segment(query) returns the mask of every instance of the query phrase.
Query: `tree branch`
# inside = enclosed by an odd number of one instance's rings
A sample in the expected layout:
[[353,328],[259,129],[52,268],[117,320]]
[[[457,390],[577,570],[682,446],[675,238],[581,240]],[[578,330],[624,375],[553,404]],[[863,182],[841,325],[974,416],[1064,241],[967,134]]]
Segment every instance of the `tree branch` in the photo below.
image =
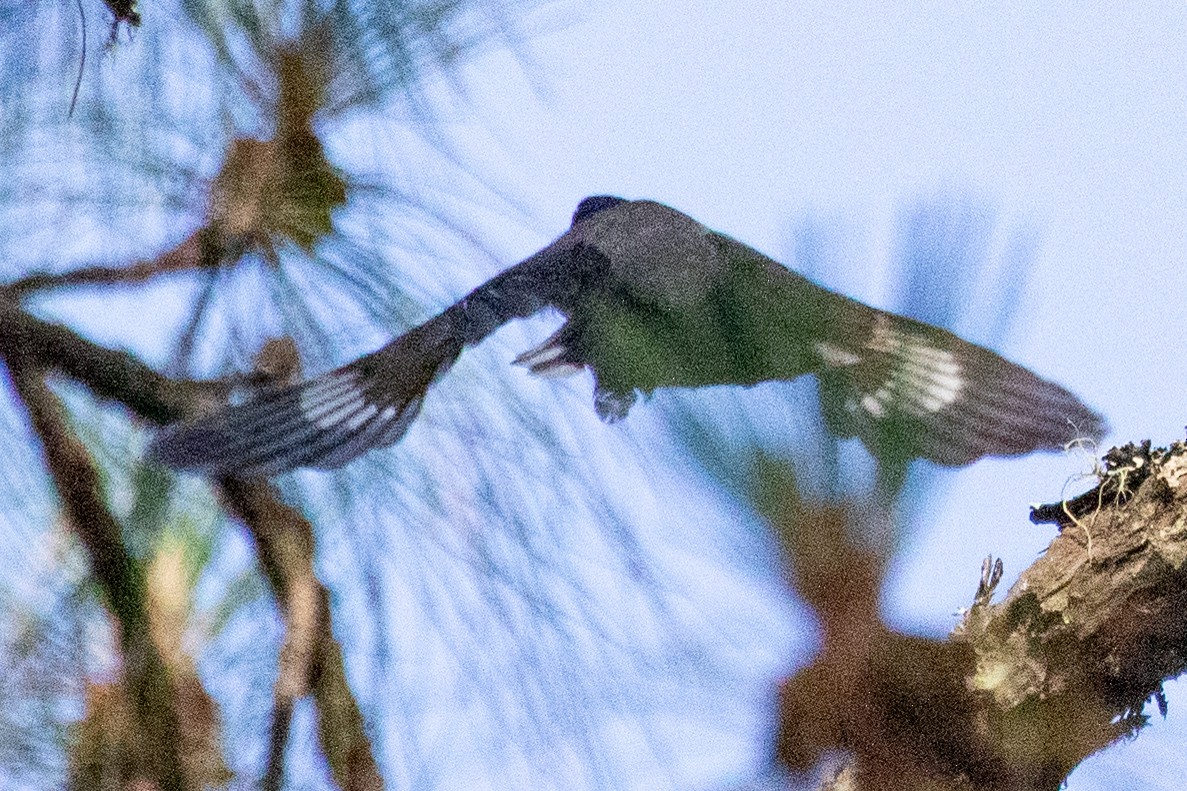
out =
[[[315,577],[312,564],[314,542],[311,524],[298,511],[282,503],[275,488],[266,482],[225,478],[219,486],[229,510],[246,524],[254,536],[265,573],[284,609],[289,631],[281,657],[281,670],[276,689],[276,718],[289,716],[292,702],[311,686],[319,714],[318,723],[322,746],[336,782],[345,791],[366,791],[383,788],[382,777],[375,762],[362,715],[347,683],[342,655],[330,629],[329,593]],[[274,749],[278,732],[287,733],[287,727],[273,723]]]
[[[300,513],[282,503],[275,489],[265,482],[227,479],[220,484],[227,507],[243,521],[255,539],[260,564],[286,614],[290,630],[296,626],[299,634],[286,639],[286,656],[293,657],[280,690],[285,698],[304,688],[299,676],[305,671],[319,711],[319,734],[336,780],[344,790],[382,788],[382,779],[372,755],[362,716],[348,685],[341,652],[332,634],[328,593],[315,577],[312,564],[314,543],[311,525]],[[111,350],[89,341],[68,328],[31,316],[9,297],[0,296],[0,353],[13,365],[53,368],[79,381],[98,395],[120,402],[138,416],[153,423],[168,423],[199,410],[201,401],[222,399],[227,383],[172,379],[159,374],[128,353]],[[314,635],[308,670],[303,670],[306,641],[311,623]],[[118,525],[102,522],[111,546],[119,541]],[[124,595],[128,588],[114,572],[111,587],[114,595]],[[65,482],[76,480],[66,467],[62,473]]]
[[209,265],[214,258],[208,240],[211,231],[204,228],[196,231],[175,247],[152,259],[147,259],[120,266],[95,265],[61,273],[36,273],[24,276],[4,286],[3,290],[13,297],[21,298],[33,293],[70,287],[92,286],[128,285],[146,282],[158,276],[199,269]]
[[[1187,668],[1187,445],[1152,451],[1147,444],[1111,450],[1099,487],[1067,509],[1066,526],[1041,558],[1023,573],[1001,604],[989,603],[999,573],[987,562],[976,600],[948,642],[897,635],[882,625],[874,608],[880,575],[863,572],[872,563],[844,537],[843,520],[827,514],[793,514],[782,519],[794,577],[823,620],[824,649],[812,666],[782,684],[778,755],[790,769],[809,769],[827,750],[846,749],[854,758],[855,789],[904,788],[1055,791],[1082,759],[1145,726],[1144,705],[1152,697],[1164,708],[1160,684]],[[823,575],[811,570],[827,566],[804,556],[810,552],[829,557],[832,573]],[[803,535],[805,517],[810,521],[812,550]]]
[[[150,636],[144,569],[132,559],[123,543],[121,527],[106,505],[98,472],[84,446],[70,431],[57,400],[45,385],[42,375],[18,356],[9,356],[8,361],[15,389],[29,413],[31,423],[42,444],[47,467],[57,489],[70,524],[88,554],[91,569],[118,624],[118,636],[124,664],[124,682],[129,693],[136,723],[126,783],[149,778],[160,791],[182,791],[189,787],[178,750],[181,743],[176,695],[165,663]],[[87,767],[75,767],[85,773]]]
[[34,317],[9,297],[0,295],[0,354],[11,361],[17,356],[41,367],[59,371],[82,383],[98,396],[120,402],[140,417],[156,424],[163,424],[180,419],[190,413],[205,399],[218,400],[227,389],[223,383],[171,379],[158,373],[127,352],[116,351],[91,342],[69,328]]

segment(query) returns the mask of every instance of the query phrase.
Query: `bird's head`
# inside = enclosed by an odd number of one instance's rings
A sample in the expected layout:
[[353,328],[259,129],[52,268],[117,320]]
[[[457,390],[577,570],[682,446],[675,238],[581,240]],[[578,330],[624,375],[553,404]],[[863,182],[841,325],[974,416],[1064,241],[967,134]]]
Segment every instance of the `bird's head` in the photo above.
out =
[[572,225],[576,225],[590,216],[602,211],[629,202],[621,197],[606,195],[597,195],[585,198],[578,205],[572,217]]

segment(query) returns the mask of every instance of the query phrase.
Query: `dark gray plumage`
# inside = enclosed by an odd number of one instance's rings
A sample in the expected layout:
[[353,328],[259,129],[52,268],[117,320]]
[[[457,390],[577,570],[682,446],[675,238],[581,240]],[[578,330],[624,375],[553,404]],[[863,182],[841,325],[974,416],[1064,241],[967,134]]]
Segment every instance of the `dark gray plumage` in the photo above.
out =
[[554,306],[568,318],[556,334],[515,360],[536,374],[549,375],[591,369],[596,381],[595,409],[607,420],[623,418],[638,395],[660,388],[754,383],[817,374],[826,425],[836,436],[858,436],[879,457],[898,460],[921,457],[946,465],[965,464],[987,455],[1012,455],[1061,447],[1075,437],[1099,438],[1105,422],[1068,391],[942,329],[875,309],[819,287],[751,248],[659,203],[594,195],[577,206],[570,228],[549,246],[483,284],[442,313],[355,362],[296,386],[262,390],[246,403],[164,431],[154,445],[154,454],[169,466],[218,474],[276,474],[299,466],[338,467],[372,448],[392,444],[408,429],[431,385],[450,367],[464,347],[478,343],[504,323]]

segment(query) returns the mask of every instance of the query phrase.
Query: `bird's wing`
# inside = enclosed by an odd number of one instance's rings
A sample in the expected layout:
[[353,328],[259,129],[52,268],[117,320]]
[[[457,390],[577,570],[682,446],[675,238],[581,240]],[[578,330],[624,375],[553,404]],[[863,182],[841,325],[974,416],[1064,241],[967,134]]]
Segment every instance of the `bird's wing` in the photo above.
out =
[[1038,450],[1059,450],[1075,439],[1099,439],[1107,430],[1104,419],[1067,390],[990,351],[930,325],[854,303],[838,307],[838,322],[826,335],[814,341],[823,414],[830,432],[842,437],[857,436],[877,457],[904,460],[920,456],[945,465],[963,465],[985,456],[1015,456]]
[[738,316],[739,336],[752,345],[748,359],[735,363],[734,371],[747,377],[738,383],[794,378],[805,373],[818,374],[823,415],[830,432],[841,437],[857,436],[878,458],[905,460],[918,457],[949,465],[966,464],[985,456],[1013,456],[1035,451],[1060,449],[1075,439],[1098,439],[1108,430],[1104,419],[1067,390],[990,351],[934,326],[876,309],[816,285],[755,250],[727,236],[716,234],[721,256],[728,258],[730,275],[716,300],[729,306],[723,313]]
[[274,475],[302,466],[337,468],[371,449],[398,442],[415,418],[431,385],[450,368],[465,346],[477,343],[506,322],[568,299],[580,286],[581,271],[567,266],[572,240],[567,233],[540,252],[491,279],[439,315],[404,334],[382,348],[334,371],[295,386],[260,389],[246,402],[163,430],[153,443],[152,454],[167,466],[209,474]]
[[345,366],[295,386],[261,389],[248,402],[224,408],[213,414],[166,428],[155,440],[151,453],[167,466],[209,474],[272,475],[302,466],[338,468],[370,449],[389,445],[401,438],[418,413],[429,385],[452,365],[462,346],[432,321],[404,335],[386,347]]

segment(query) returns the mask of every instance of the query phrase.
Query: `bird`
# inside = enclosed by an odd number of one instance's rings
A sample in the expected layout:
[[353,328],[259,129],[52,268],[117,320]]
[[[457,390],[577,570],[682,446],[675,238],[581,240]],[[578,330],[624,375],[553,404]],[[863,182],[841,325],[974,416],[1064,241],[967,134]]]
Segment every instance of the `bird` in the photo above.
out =
[[590,371],[594,380],[594,408],[603,421],[621,421],[640,397],[658,389],[742,385],[815,375],[824,425],[838,438],[858,437],[876,458],[904,462],[920,458],[945,466],[963,466],[986,456],[1015,456],[1042,450],[1059,450],[1075,439],[1097,440],[1107,431],[1105,420],[1066,389],[944,329],[875,308],[818,285],[762,253],[660,202],[597,194],[580,201],[565,232],[541,250],[486,281],[442,312],[357,360],[301,383],[260,387],[244,401],[163,429],[152,443],[151,454],[168,467],[210,475],[272,476],[300,467],[337,469],[368,451],[393,444],[407,432],[431,389],[469,346],[475,346],[504,324],[552,308],[566,317],[557,332],[513,360],[533,374],[546,377]]

